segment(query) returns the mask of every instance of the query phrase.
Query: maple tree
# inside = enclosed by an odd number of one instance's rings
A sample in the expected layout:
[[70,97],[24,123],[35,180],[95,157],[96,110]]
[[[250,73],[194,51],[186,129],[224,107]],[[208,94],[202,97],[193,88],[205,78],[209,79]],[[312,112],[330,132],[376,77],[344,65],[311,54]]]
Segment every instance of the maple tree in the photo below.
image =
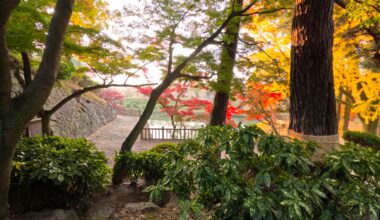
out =
[[[167,115],[171,122],[173,129],[176,129],[183,122],[187,121],[200,120],[204,119],[204,115],[198,112],[204,112],[207,108],[205,107],[210,105],[210,101],[203,99],[198,98],[190,95],[190,90],[194,89],[194,83],[188,82],[180,82],[172,85],[165,90],[160,96],[157,102],[160,107],[160,111],[165,113]],[[146,96],[150,96],[151,92],[153,91],[153,87],[142,87],[138,89],[138,92]]]
[[[213,54],[208,50],[215,42],[231,20],[238,16],[245,16],[247,11],[253,6],[254,1],[248,1],[246,5],[240,10],[230,10],[222,4],[215,4],[219,1],[206,0],[198,1],[185,1],[181,0],[175,1],[165,1],[153,1],[152,4],[144,8],[137,18],[141,20],[142,27],[148,23],[150,28],[156,24],[158,28],[152,30],[154,36],[152,38],[152,33],[138,33],[140,37],[140,42],[149,42],[150,45],[141,50],[141,58],[155,60],[162,68],[163,78],[160,84],[153,89],[146,106],[140,118],[121,146],[121,151],[129,151],[132,147],[152,113],[157,101],[162,93],[175,81],[180,78],[185,78],[195,80],[207,79],[211,75],[204,75],[211,72],[206,70],[212,70],[215,65]],[[121,173],[114,173],[112,181],[116,184],[121,182]],[[186,50],[191,51],[185,55],[175,52],[174,49],[179,47]],[[132,13],[136,14],[140,10],[133,8]],[[193,27],[192,31],[187,31],[185,27]],[[204,19],[194,19],[194,18],[204,17]],[[132,24],[131,28],[135,29]]]
[[279,133],[276,127],[276,115],[280,107],[280,102],[284,97],[281,92],[274,90],[271,84],[266,84],[259,82],[249,81],[246,85],[246,91],[243,93],[237,94],[236,97],[239,103],[238,108],[241,109],[240,112],[246,114],[248,120],[257,120],[265,123],[272,127],[273,132],[279,135]]
[[125,113],[125,108],[122,104],[123,100],[125,99],[125,95],[115,89],[102,89],[100,93],[100,97],[107,101],[108,104],[115,110],[119,113]]

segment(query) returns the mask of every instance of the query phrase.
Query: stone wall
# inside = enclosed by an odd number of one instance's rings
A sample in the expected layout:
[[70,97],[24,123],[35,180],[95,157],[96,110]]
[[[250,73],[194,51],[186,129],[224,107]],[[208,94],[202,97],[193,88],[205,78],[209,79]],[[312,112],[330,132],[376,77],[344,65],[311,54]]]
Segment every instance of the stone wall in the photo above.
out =
[[[85,137],[91,134],[104,125],[115,119],[116,115],[110,106],[108,106],[106,102],[92,93],[89,93],[73,99],[67,103],[52,116],[50,125],[54,135],[69,137]],[[75,87],[75,83],[61,83],[62,85],[54,87],[50,96],[44,108],[48,110],[61,100],[71,93]],[[16,68],[12,68],[12,98],[22,92],[22,87],[15,75],[23,76],[22,70],[18,67],[18,74]]]
[[[93,96],[91,98],[85,95],[78,98],[74,98],[60,109],[52,116],[50,125],[54,135],[69,137],[85,137],[93,133],[98,129],[116,118],[116,115],[112,109],[105,101]],[[60,100],[61,100],[71,93],[71,89],[55,87],[52,92],[45,106],[46,110],[52,107]]]

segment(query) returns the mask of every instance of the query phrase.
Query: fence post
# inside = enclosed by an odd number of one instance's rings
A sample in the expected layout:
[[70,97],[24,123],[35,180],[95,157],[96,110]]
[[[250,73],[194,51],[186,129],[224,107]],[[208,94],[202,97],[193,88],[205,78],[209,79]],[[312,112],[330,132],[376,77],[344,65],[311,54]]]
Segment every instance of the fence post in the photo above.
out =
[[186,140],[186,127],[184,127],[184,140]]
[[162,140],[166,139],[165,138],[165,130],[163,126],[162,128]]

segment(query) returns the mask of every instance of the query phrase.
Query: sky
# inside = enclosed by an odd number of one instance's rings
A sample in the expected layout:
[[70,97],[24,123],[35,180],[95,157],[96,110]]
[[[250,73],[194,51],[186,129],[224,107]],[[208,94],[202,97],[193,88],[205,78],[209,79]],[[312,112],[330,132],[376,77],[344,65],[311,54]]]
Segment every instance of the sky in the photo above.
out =
[[[157,65],[153,64],[150,64],[145,67],[148,69],[148,74],[143,74],[142,72],[135,74],[140,76],[142,77],[134,78],[129,78],[127,82],[129,84],[136,84],[155,83],[159,83],[160,81],[161,75],[159,70],[158,69]],[[142,1],[138,0],[105,0],[109,3],[108,9],[113,10],[122,9],[124,6],[129,5],[137,5]],[[122,75],[119,75],[112,78],[114,82],[114,83],[118,83],[120,84],[124,83],[126,77]],[[117,39],[118,38],[116,34],[110,29],[105,32],[111,37]],[[96,76],[92,76],[94,80],[98,81],[99,82],[103,82],[100,78]],[[117,89],[122,90],[123,90],[123,88],[117,87]],[[148,78],[144,77],[148,75]]]

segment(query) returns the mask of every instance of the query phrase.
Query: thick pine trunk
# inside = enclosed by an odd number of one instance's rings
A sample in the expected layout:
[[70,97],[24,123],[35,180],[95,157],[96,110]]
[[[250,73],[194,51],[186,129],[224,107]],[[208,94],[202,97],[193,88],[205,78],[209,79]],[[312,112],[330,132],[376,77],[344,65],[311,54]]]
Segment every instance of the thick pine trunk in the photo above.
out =
[[291,92],[290,99],[291,103],[290,110],[290,122],[289,129],[302,134],[318,136],[333,135],[337,134],[337,125],[336,106],[334,90],[332,59],[333,31],[333,21],[332,16],[333,4],[333,0],[296,0],[295,12],[292,24],[291,70],[291,75],[290,84]]
[[[210,125],[216,126],[225,124],[231,84],[233,77],[233,72],[239,38],[240,23],[241,19],[240,17],[235,17],[227,26],[225,35],[223,39],[223,47],[221,55],[221,59],[219,68],[218,73],[217,85],[215,89],[216,93],[214,99],[213,107],[211,115]],[[231,5],[235,6],[235,10],[241,10],[242,6],[242,0],[232,1]]]

